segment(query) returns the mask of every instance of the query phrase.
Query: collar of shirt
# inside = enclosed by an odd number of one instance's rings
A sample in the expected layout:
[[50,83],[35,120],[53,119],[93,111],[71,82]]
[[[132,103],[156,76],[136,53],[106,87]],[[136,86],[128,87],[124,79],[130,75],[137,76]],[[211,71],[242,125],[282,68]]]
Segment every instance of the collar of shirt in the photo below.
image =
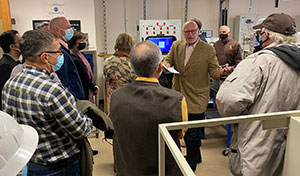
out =
[[19,62],[21,63],[19,59],[16,58],[8,53],[3,53],[6,55],[7,55],[13,59],[14,61]]
[[159,83],[158,79],[154,78],[142,77],[137,77],[136,80],[137,81],[151,82]]
[[26,65],[23,67],[23,71],[28,72],[36,73],[43,74],[47,75],[51,77],[49,72],[41,68],[36,67],[29,65],[24,64]]
[[64,47],[68,49],[68,45],[64,40],[60,39],[59,38],[59,43],[63,45]]
[[190,44],[186,42],[186,48],[191,47],[195,48],[200,39],[199,37],[198,37],[195,43],[191,44]]

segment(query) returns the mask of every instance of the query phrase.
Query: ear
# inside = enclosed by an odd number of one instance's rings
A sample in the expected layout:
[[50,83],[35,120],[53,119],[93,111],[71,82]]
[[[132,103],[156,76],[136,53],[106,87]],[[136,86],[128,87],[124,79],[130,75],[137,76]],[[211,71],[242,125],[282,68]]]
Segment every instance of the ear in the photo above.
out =
[[40,55],[41,61],[41,62],[46,63],[48,63],[47,54],[48,53],[42,53],[41,57]]
[[54,33],[58,34],[58,35],[62,34],[60,32],[60,29],[57,27],[54,28]]
[[158,68],[159,74],[163,68],[162,63],[161,61]]
[[163,68],[162,63],[163,62],[160,62],[156,73],[157,73],[158,77],[159,78]]
[[15,49],[16,45],[15,47],[16,44],[11,44],[9,45],[10,51]]

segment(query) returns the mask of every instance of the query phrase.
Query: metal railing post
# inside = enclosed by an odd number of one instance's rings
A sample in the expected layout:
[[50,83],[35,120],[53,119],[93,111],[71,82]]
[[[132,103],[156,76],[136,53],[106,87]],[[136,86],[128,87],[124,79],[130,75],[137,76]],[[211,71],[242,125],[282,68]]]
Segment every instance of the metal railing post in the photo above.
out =
[[161,129],[159,127],[159,131],[158,136],[159,134],[158,138],[159,137],[158,145],[159,149],[158,148],[159,154],[159,176],[165,176],[165,142],[163,138],[161,133]]

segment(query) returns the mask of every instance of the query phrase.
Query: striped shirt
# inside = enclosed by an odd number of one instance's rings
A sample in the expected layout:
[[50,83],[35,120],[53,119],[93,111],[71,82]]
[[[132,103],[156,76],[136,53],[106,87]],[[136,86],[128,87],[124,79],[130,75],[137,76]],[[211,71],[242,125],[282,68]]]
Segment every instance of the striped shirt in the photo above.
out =
[[49,165],[70,157],[79,152],[79,148],[76,144],[76,140],[87,136],[91,132],[92,124],[92,120],[83,115],[76,107],[75,99],[72,94],[59,83],[54,81],[50,73],[40,68],[24,66],[23,71],[8,80],[4,86],[2,93],[2,101],[3,111],[11,115],[21,124],[29,125],[36,129],[39,135],[39,141],[37,149],[31,159],[32,162],[45,165]]

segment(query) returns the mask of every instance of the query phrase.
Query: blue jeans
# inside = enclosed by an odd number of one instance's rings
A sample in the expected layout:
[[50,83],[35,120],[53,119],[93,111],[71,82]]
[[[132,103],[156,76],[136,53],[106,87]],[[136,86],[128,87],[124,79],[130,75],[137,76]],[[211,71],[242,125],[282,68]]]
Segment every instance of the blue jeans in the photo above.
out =
[[77,156],[78,155],[76,155],[66,159],[65,159],[62,161],[60,161],[57,163],[46,166],[31,162],[28,163],[28,176],[80,176],[80,171],[79,162]]

